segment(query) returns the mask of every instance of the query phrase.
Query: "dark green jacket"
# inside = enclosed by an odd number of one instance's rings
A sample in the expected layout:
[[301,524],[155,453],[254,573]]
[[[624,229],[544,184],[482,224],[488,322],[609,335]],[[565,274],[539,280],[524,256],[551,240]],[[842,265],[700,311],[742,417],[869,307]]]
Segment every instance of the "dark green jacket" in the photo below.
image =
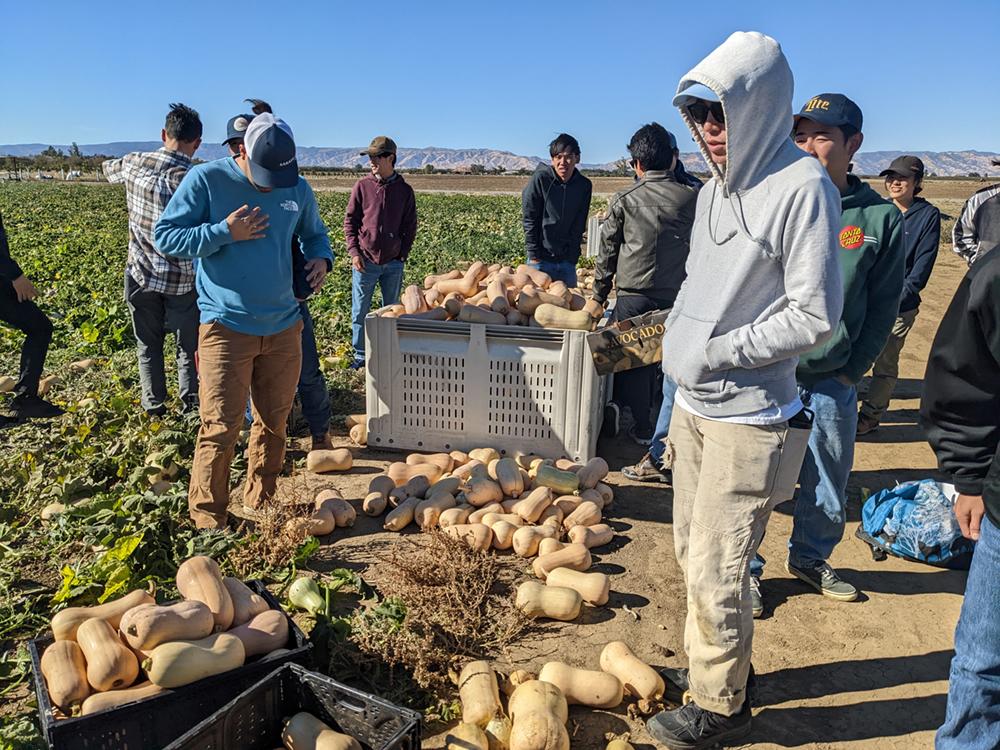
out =
[[855,383],[861,380],[881,352],[897,316],[904,275],[904,248],[901,215],[897,208],[856,177],[849,174],[849,193],[842,195],[842,221],[838,239],[844,295],[843,313],[833,336],[825,343],[801,356],[796,375],[801,384],[809,386],[827,378],[843,375]]

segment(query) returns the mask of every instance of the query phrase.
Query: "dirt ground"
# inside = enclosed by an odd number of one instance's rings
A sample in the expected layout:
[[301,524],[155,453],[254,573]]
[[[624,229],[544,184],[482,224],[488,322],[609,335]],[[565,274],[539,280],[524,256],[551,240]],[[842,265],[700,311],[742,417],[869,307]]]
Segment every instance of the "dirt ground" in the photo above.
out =
[[[750,749],[805,748],[846,750],[850,748],[929,748],[944,715],[954,627],[960,610],[966,575],[896,560],[874,562],[867,547],[853,537],[859,521],[861,488],[873,492],[902,481],[935,475],[935,460],[917,425],[920,385],[928,351],[939,320],[966,268],[953,254],[942,249],[919,315],[901,358],[901,380],[882,428],[859,443],[849,493],[849,526],[830,562],[865,593],[855,604],[826,600],[786,574],[783,565],[793,503],[783,504],[773,516],[761,550],[768,562],[763,583],[766,616],[757,622],[753,659],[760,685]],[[642,450],[624,440],[601,442],[599,452],[613,467],[609,480],[618,494],[607,515],[617,534],[613,543],[597,551],[594,569],[610,574],[613,592],[607,607],[586,609],[577,622],[545,624],[542,635],[518,645],[499,669],[523,668],[537,671],[546,660],[557,659],[596,670],[600,650],[609,640],[624,640],[644,659],[661,666],[686,664],[683,649],[684,591],[672,544],[670,489],[626,482],[618,471],[641,456]],[[570,725],[574,748],[603,748],[605,733],[629,733],[636,748],[655,748],[641,722],[628,717],[625,704],[611,712],[571,708]],[[327,564],[364,568],[376,552],[397,536],[381,530],[381,521],[360,516],[350,536],[334,534],[321,554]],[[355,468],[348,476],[322,477],[322,483],[338,487],[348,498],[363,498],[370,477],[382,469],[393,454],[357,449]],[[957,214],[961,198],[937,199],[945,213]],[[425,748],[443,747],[443,733],[426,737]]]

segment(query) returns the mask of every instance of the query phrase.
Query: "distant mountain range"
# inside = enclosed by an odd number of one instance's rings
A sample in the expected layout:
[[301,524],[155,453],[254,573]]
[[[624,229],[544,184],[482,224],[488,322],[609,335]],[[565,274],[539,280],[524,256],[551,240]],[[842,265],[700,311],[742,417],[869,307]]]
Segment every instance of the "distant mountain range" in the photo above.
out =
[[[969,151],[938,152],[918,151],[879,151],[858,153],[854,160],[854,172],[863,175],[876,175],[896,157],[905,153],[917,155],[924,161],[928,174],[943,176],[964,176],[974,172],[983,175],[1000,175],[1000,167],[992,164],[992,160],[1000,160],[1000,153]],[[460,170],[477,163],[488,169],[502,167],[509,172],[534,168],[543,159],[494,149],[458,149],[427,147],[427,148],[399,148],[397,164],[402,169],[420,169],[429,164],[439,169]],[[366,159],[358,154],[364,147],[299,147],[298,152],[299,165],[303,167],[333,167],[348,168],[358,164],[366,164]],[[117,157],[129,152],[154,150],[162,144],[153,141],[83,144],[78,147],[84,155],[100,154]],[[50,144],[30,144],[0,145],[0,156],[36,156]],[[229,153],[224,145],[205,143],[198,152],[198,159],[209,160],[224,157]],[[705,165],[700,153],[684,153],[681,158],[687,168],[693,171],[705,171]],[[584,168],[614,170],[614,163],[584,164]],[[54,145],[58,149],[68,153],[69,145]]]

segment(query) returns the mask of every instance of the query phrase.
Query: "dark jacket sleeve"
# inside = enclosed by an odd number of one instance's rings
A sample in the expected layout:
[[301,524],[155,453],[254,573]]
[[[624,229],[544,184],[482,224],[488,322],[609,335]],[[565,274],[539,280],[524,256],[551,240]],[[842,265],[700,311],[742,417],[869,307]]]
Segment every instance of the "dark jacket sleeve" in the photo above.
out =
[[575,244],[575,248],[571,248],[571,252],[574,251],[572,257],[577,258],[580,253],[580,247],[582,243],[582,238],[585,231],[589,214],[592,195],[592,182],[587,180],[582,203],[579,207],[571,227],[571,238]]
[[363,214],[363,198],[361,194],[361,182],[359,181],[353,186],[346,210],[344,224],[344,231],[348,254],[353,257],[359,257],[361,253],[359,241],[359,235],[361,230]]
[[536,172],[522,192],[522,213],[526,254],[529,260],[536,260],[540,258],[541,249],[541,235],[544,207],[544,199],[540,175]]
[[415,198],[415,194],[411,186],[407,186],[408,190],[407,201],[405,205],[401,223],[400,235],[401,243],[401,251],[398,259],[405,262],[414,244],[418,223]]
[[905,311],[915,309],[920,303],[920,293],[928,282],[936,260],[940,241],[940,210],[934,209],[932,218],[926,224],[915,244],[913,264],[905,279],[900,305],[900,310]]
[[1000,444],[1000,254],[992,253],[987,266],[974,265],[959,287],[941,323],[932,346],[924,381],[924,391],[921,406],[921,422],[941,467],[962,494],[983,495],[983,486]]
[[19,266],[12,258],[10,254],[8,242],[2,219],[2,215],[0,215],[0,278],[11,283],[23,275],[22,271]]
[[890,225],[886,244],[873,265],[868,275],[866,314],[860,335],[852,345],[850,358],[839,371],[854,383],[859,382],[878,357],[885,345],[899,311],[899,298],[903,283],[905,254],[902,216],[894,210],[894,217]]
[[602,304],[607,300],[612,288],[613,279],[617,269],[619,252],[624,238],[623,230],[624,214],[621,201],[616,195],[609,205],[607,218],[601,223],[599,252],[595,265],[593,293],[593,299]]

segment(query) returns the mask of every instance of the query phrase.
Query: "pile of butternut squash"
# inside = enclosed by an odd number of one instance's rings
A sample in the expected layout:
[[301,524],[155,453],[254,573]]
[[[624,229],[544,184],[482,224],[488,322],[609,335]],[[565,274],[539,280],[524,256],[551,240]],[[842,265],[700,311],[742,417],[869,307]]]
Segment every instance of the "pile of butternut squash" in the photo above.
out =
[[41,669],[52,705],[58,708],[57,718],[95,713],[139,700],[242,666],[247,659],[283,651],[288,641],[288,617],[280,610],[271,609],[266,601],[235,577],[224,577],[214,559],[198,555],[183,562],[177,570],[176,584],[182,600],[158,605],[151,593],[139,589],[115,600],[97,606],[64,608],[51,619],[54,641],[41,655]]
[[476,260],[464,272],[456,269],[444,274],[426,276],[422,288],[416,285],[406,287],[398,304],[390,305],[375,311],[378,316],[501,325],[517,325],[561,329],[592,330],[604,312],[602,306],[585,298],[578,289],[567,287],[563,281],[553,281],[549,275],[522,263],[516,268],[499,264],[489,265]]

